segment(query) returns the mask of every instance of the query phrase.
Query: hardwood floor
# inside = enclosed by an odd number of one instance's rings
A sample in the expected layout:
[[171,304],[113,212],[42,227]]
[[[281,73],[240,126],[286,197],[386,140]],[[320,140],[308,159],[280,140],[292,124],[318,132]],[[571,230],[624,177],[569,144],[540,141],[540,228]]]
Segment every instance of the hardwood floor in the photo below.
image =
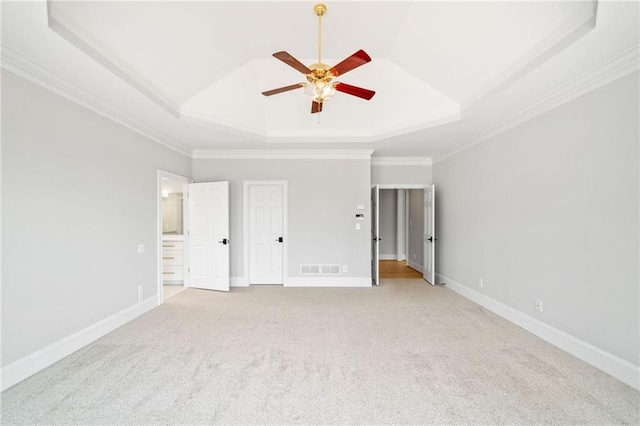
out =
[[379,261],[380,274],[380,278],[422,278],[422,274],[419,272],[407,266],[406,265],[405,261],[385,260]]

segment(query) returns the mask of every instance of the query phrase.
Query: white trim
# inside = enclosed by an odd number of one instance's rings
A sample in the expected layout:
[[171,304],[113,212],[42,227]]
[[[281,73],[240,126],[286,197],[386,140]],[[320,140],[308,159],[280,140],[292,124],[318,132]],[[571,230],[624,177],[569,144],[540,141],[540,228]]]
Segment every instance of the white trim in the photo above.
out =
[[596,27],[597,9],[597,0],[593,0],[593,6],[590,11],[583,13],[564,22],[561,26],[556,28],[549,34],[539,41],[505,69],[495,78],[468,99],[461,103],[461,109],[465,111],[482,99],[507,87],[525,76],[566,48]]
[[397,255],[395,254],[380,254],[379,256],[379,260],[397,260]]
[[65,79],[48,69],[37,64],[3,43],[1,49],[1,67],[27,80],[55,93],[92,111],[168,148],[188,157],[192,156],[192,149],[178,141],[134,118],[120,109],[102,100],[85,90]]
[[374,166],[431,166],[433,163],[431,157],[371,157],[371,165]]
[[444,160],[477,144],[487,140],[503,132],[561,105],[640,69],[640,45],[636,45],[604,64],[599,66],[537,99],[524,107],[462,140],[432,157],[434,164]]
[[[192,179],[163,170],[158,168],[157,173],[156,200],[156,215],[157,222],[156,226],[157,242],[156,262],[157,280],[157,291],[158,305],[164,304],[163,295],[162,258],[162,242],[163,238],[162,229],[162,180],[165,179],[173,181],[181,182],[185,185],[193,183]],[[189,265],[188,236],[188,203],[184,203],[183,216],[183,233],[182,237],[183,245],[183,257],[184,261],[183,286],[189,288],[189,278],[188,269]]]
[[48,27],[75,47],[123,80],[140,93],[175,117],[179,118],[178,106],[155,88],[133,68],[110,51],[58,6],[57,2],[47,1],[48,11],[47,21]]
[[243,273],[246,287],[250,285],[250,277],[249,230],[250,213],[249,210],[249,187],[253,185],[281,185],[283,188],[283,275],[283,286],[287,286],[288,272],[288,247],[289,243],[288,230],[288,180],[244,180],[243,183]]
[[193,151],[192,158],[197,159],[347,159],[370,160],[372,154],[375,150],[308,150],[304,149],[298,150],[272,149],[274,150],[260,149],[197,149]]
[[230,277],[230,287],[249,287],[249,284],[245,277]]
[[597,368],[636,389],[640,390],[640,367],[607,352],[511,307],[440,274],[436,274],[438,278],[437,282],[446,283],[446,287],[528,331],[559,348]]
[[372,282],[371,277],[319,277],[289,277],[287,287],[372,287]]
[[424,274],[424,270],[423,266],[417,263],[410,260],[407,261],[407,266],[408,266],[413,269],[422,274]]
[[49,345],[26,356],[2,368],[0,372],[1,389],[3,391],[49,366],[98,339],[139,316],[149,311],[157,306],[157,298],[153,296],[140,303],[138,303]]
[[379,184],[378,186],[380,190],[385,189],[422,189],[426,188],[431,185],[429,184]]

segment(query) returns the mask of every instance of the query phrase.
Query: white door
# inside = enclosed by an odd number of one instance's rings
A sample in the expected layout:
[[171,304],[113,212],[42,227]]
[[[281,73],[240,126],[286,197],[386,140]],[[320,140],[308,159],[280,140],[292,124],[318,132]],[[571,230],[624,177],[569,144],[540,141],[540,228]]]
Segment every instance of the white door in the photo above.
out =
[[371,202],[372,220],[371,225],[372,247],[372,279],[374,285],[379,285],[379,208],[379,185],[375,185],[371,191]]
[[435,248],[436,244],[435,225],[435,185],[432,185],[424,189],[424,231],[423,240],[424,250],[423,248],[424,258],[423,262],[424,266],[423,273],[423,278],[432,285],[435,285]]
[[249,188],[249,233],[250,267],[249,276],[250,284],[283,284],[284,268],[283,255],[284,235],[283,231],[284,217],[284,189],[283,185],[252,184]]
[[188,185],[189,243],[189,268],[190,286],[198,288],[223,291],[229,291],[229,182],[210,182],[208,183],[197,183]]

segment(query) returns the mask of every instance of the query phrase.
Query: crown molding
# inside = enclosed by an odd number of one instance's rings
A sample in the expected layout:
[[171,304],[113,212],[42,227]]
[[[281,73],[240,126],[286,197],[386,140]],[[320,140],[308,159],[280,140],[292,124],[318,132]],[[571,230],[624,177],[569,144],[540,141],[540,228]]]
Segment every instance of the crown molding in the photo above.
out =
[[431,157],[371,157],[371,165],[374,166],[429,166],[433,165]]
[[126,82],[143,95],[177,118],[179,114],[177,105],[158,90],[141,75],[111,52],[76,21],[62,10],[57,3],[48,0],[47,5],[47,19],[48,27],[91,58]]
[[609,61],[583,74],[571,82],[563,85],[541,97],[515,112],[488,126],[476,133],[460,141],[451,147],[433,156],[433,164],[438,163],[475,145],[485,141],[503,132],[570,101],[640,69],[640,45],[636,45]]
[[193,151],[192,158],[197,159],[329,159],[352,160],[370,160],[374,150],[274,150],[259,149],[251,150],[237,150],[215,149],[197,149]]
[[123,126],[166,147],[191,158],[192,150],[181,143],[135,119],[123,111],[91,94],[87,91],[66,80],[54,72],[38,64],[3,43],[1,49],[2,68],[7,70],[38,85],[70,100]]

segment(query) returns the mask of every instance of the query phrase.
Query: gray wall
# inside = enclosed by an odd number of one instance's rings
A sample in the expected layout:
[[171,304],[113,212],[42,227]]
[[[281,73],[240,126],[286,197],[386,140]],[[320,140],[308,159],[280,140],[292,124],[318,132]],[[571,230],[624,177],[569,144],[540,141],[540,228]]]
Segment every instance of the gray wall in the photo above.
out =
[[[217,181],[230,181],[231,249],[231,277],[243,277],[243,244],[242,240],[243,200],[243,180],[288,180],[289,234],[289,259],[288,276],[293,277],[300,276],[300,265],[304,263],[339,264],[348,266],[348,273],[341,273],[341,277],[371,277],[370,252],[370,164],[368,160],[235,160],[196,159],[193,163],[193,176],[196,182]],[[355,230],[356,204],[365,204],[365,220],[361,222],[361,230]]]
[[[157,248],[156,177],[158,167],[188,177],[191,172],[191,160],[86,109],[8,72],[2,71],[2,366],[7,364],[138,303],[138,284],[143,286],[145,299],[157,293],[156,252]],[[146,244],[146,254],[137,255],[138,243]]]
[[423,262],[423,253],[424,249],[423,245],[424,219],[424,189],[412,189],[407,191],[408,201],[408,216],[409,222],[407,223],[408,229],[408,251],[407,258],[411,266],[422,272]]
[[432,166],[416,166],[412,165],[398,166],[387,166],[373,165],[371,168],[371,181],[373,185],[378,184],[432,184]]
[[[639,360],[639,138],[638,73],[634,73],[533,119],[433,166],[437,192],[438,272],[443,275],[636,365]],[[534,299],[543,300],[543,313],[534,310]],[[485,281],[481,290],[477,284],[479,277]]]
[[379,213],[380,217],[379,219],[380,235],[381,240],[379,248],[380,252],[380,256],[391,256],[395,259],[397,255],[396,246],[397,222],[397,191],[394,189],[380,189]]

